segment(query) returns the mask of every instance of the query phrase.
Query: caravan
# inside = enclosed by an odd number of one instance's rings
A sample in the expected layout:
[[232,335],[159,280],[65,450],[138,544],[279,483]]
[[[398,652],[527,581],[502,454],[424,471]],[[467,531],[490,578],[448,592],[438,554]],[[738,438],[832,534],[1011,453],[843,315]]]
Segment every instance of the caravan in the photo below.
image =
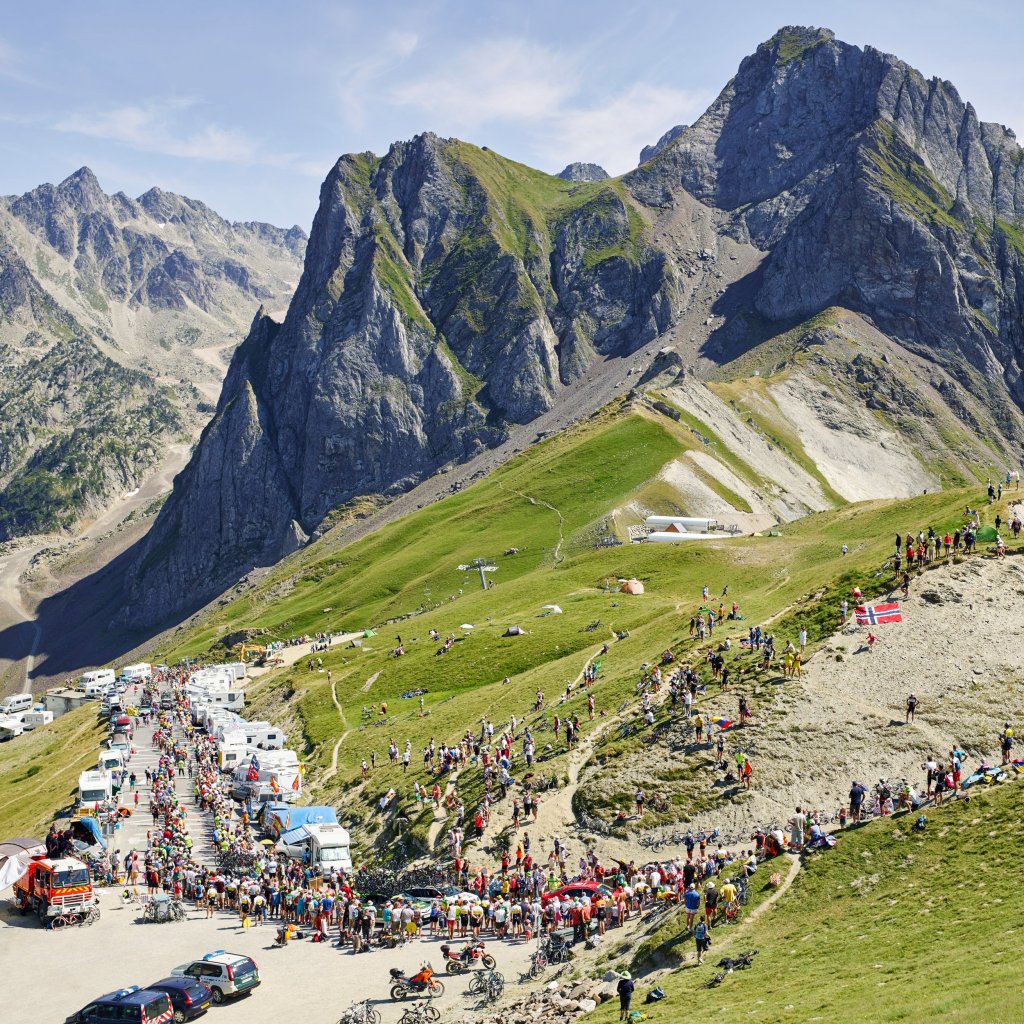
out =
[[[291,750],[257,752],[245,763],[234,770],[232,778],[232,796],[238,799],[261,803],[268,801],[295,802],[302,794],[302,773],[296,753]],[[249,778],[250,774],[256,774],[256,779]],[[253,766],[253,756],[257,762]]]
[[137,664],[122,667],[120,675],[121,681],[129,685],[140,684],[151,681],[153,672],[152,664]]

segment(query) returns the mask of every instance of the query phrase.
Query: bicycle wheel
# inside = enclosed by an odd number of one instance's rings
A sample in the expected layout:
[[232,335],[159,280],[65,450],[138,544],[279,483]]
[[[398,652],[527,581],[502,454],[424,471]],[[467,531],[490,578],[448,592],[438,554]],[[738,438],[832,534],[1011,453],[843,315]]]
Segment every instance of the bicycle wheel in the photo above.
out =
[[381,1015],[375,1008],[369,1007],[367,1009],[367,1024],[381,1024]]
[[57,930],[65,927],[70,923],[70,919],[63,915],[59,915],[50,920],[50,930]]
[[484,976],[481,974],[475,974],[470,981],[469,990],[470,994],[479,994],[484,991],[485,983]]
[[423,1016],[426,1020],[434,1022],[439,1021],[441,1017],[440,1011],[429,1003],[422,1008]]

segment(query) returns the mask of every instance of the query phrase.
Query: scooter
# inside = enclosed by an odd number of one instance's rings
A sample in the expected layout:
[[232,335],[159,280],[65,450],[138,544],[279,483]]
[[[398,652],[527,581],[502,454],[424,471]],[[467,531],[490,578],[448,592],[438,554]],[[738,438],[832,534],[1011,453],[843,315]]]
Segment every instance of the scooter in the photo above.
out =
[[493,970],[496,966],[496,961],[493,956],[484,952],[485,943],[480,942],[466,944],[458,953],[452,951],[449,945],[443,944],[440,948],[445,961],[446,972],[450,974],[461,974],[471,969],[474,965],[479,964],[488,970]]
[[392,981],[392,986],[390,992],[392,999],[397,1001],[412,996],[424,996],[428,998],[440,997],[445,992],[443,983],[434,978],[433,968],[428,961],[421,965],[420,971],[411,977],[407,977],[401,968],[393,968],[389,971]]

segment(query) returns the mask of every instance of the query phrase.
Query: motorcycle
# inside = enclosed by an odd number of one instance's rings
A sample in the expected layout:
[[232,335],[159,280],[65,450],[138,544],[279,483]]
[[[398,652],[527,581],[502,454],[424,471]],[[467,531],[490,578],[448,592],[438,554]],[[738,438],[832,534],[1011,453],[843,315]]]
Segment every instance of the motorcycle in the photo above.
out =
[[433,968],[428,961],[421,965],[421,970],[411,977],[406,977],[404,970],[400,968],[393,968],[389,971],[392,981],[392,985],[390,993],[393,1000],[403,1000],[410,996],[425,996],[429,998],[440,997],[445,992],[443,983],[434,978]]
[[459,952],[453,952],[450,946],[445,944],[440,947],[445,963],[446,972],[450,974],[459,974],[467,971],[477,964],[482,965],[485,969],[492,970],[496,967],[496,962],[493,956],[484,952],[485,943],[480,942],[466,944]]

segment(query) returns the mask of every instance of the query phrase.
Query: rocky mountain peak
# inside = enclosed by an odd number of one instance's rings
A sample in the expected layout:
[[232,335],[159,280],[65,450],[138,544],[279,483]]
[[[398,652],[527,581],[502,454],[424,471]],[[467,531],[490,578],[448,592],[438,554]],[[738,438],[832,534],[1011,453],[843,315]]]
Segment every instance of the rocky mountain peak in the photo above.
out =
[[658,140],[655,144],[643,147],[641,151],[638,163],[642,164],[652,159],[660,153],[686,130],[688,126],[684,124],[679,124],[666,131]]
[[564,180],[576,182],[594,182],[609,179],[609,174],[601,166],[593,163],[574,162],[567,165],[557,176]]
[[90,168],[84,166],[65,178],[56,188],[58,194],[79,207],[83,213],[105,208],[108,203],[108,198],[103,191],[97,178]]

